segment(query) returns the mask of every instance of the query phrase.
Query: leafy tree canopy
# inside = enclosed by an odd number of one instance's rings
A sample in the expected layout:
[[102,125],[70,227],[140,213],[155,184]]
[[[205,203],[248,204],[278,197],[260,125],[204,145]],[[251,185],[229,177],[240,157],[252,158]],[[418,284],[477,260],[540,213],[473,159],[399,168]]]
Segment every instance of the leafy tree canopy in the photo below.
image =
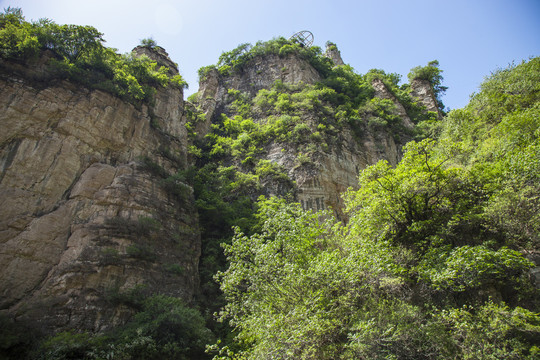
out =
[[[66,78],[92,88],[103,90],[119,96],[129,101],[137,103],[141,101],[151,102],[157,87],[175,86],[179,88],[188,87],[180,75],[170,76],[166,67],[158,66],[156,62],[146,57],[135,57],[130,54],[126,55],[117,54],[115,49],[105,48],[103,34],[93,27],[89,26],[69,25],[59,25],[48,19],[42,19],[32,23],[25,21],[22,11],[17,8],[7,8],[0,16],[0,57],[11,61],[28,62],[42,55],[44,51],[50,51],[54,56],[48,62],[49,70],[57,78]],[[155,46],[155,42],[147,44]]]
[[297,205],[274,199],[264,199],[259,204],[259,218],[263,225],[257,234],[245,235],[239,231],[225,250],[230,266],[217,276],[227,301],[220,316],[236,327],[236,343],[216,350],[216,359],[242,358],[319,359],[534,359],[539,355],[540,327],[538,291],[531,283],[527,273],[534,265],[522,255],[524,251],[537,249],[540,224],[538,196],[539,124],[537,82],[529,81],[539,76],[538,58],[494,73],[465,109],[452,111],[440,126],[440,138],[407,143],[403,159],[395,168],[382,161],[362,171],[359,179],[360,189],[346,194],[347,209],[350,219],[346,225],[335,221],[330,214],[305,212]]

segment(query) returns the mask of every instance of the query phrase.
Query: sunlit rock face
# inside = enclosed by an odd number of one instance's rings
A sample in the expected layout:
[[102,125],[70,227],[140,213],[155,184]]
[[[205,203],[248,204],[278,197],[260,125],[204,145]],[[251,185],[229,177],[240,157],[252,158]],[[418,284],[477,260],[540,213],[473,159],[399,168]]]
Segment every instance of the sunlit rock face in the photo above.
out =
[[218,112],[224,111],[224,107],[231,99],[228,94],[228,89],[235,89],[254,97],[260,89],[270,89],[274,83],[278,80],[288,84],[313,84],[321,79],[319,73],[305,60],[293,55],[283,57],[276,55],[269,55],[256,57],[248,62],[241,71],[235,72],[227,76],[220,75],[216,69],[212,70],[200,81],[199,88],[199,97],[202,109],[206,114],[209,123]]
[[[317,151],[312,157],[312,161],[308,163],[299,163],[297,149],[287,144],[274,142],[267,146],[265,154],[261,157],[283,166],[287,171],[289,176],[296,184],[295,196],[305,209],[320,210],[332,209],[339,218],[344,219],[342,194],[350,187],[356,188],[358,183],[358,174],[362,169],[383,159],[395,165],[402,156],[401,148],[409,138],[403,137],[399,140],[387,131],[370,129],[367,125],[368,119],[363,119],[362,135],[355,134],[347,127],[338,133],[331,146],[324,151]],[[214,69],[209,71],[200,84],[198,96],[201,107],[206,116],[206,122],[196,123],[198,135],[202,136],[208,132],[212,123],[218,123],[223,113],[229,116],[235,115],[228,105],[233,100],[229,94],[230,89],[238,90],[252,99],[260,89],[271,89],[276,80],[291,84],[315,84],[322,79],[320,74],[306,61],[294,55],[283,57],[268,55],[252,59],[240,70],[224,76]],[[385,99],[391,99],[396,107],[396,114],[400,116],[405,127],[409,129],[414,127],[403,106],[379,79],[372,84],[376,96]],[[317,126],[320,122],[318,113],[302,113],[302,122],[309,125],[312,132],[317,131]],[[328,48],[326,54],[335,64],[344,64],[336,46]],[[253,115],[255,121],[266,121],[255,113]],[[275,191],[266,191],[265,194],[275,194]]]
[[[100,331],[125,322],[133,312],[123,299],[136,292],[168,294],[190,300],[198,286],[198,260],[200,252],[200,239],[197,217],[191,188],[185,184],[183,194],[171,194],[163,185],[164,177],[186,167],[186,134],[182,91],[174,88],[159,89],[152,106],[135,106],[105,92],[86,89],[65,81],[41,82],[30,74],[40,75],[40,69],[2,62],[0,77],[0,198],[2,202],[0,209],[0,308],[18,319],[31,321],[44,329],[58,330],[72,328],[81,330]],[[172,63],[169,58],[161,58],[163,64]],[[159,52],[152,55],[157,58],[165,56]],[[161,168],[159,175],[151,169]]]
[[328,42],[326,47],[325,56],[330,59],[332,60],[333,64],[337,66],[344,65],[344,63],[342,59],[341,54],[336,45],[332,43]]
[[372,86],[375,91],[375,96],[383,99],[387,99],[391,100],[394,104],[396,110],[396,114],[400,116],[403,121],[404,125],[408,128],[413,128],[414,126],[407,113],[405,108],[386,86],[382,80],[378,79],[374,79],[372,82]]
[[427,111],[436,112],[439,119],[442,119],[443,115],[440,110],[438,104],[437,99],[429,81],[421,79],[414,79],[411,83],[411,95],[416,98],[426,107]]

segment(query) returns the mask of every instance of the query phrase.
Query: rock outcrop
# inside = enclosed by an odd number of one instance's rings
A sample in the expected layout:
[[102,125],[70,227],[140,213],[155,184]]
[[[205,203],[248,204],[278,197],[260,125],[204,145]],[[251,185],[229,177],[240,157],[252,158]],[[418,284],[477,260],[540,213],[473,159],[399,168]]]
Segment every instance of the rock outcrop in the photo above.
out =
[[[266,159],[283,166],[287,171],[289,176],[296,184],[296,199],[306,209],[320,210],[332,208],[338,217],[344,218],[342,211],[344,206],[341,194],[350,187],[356,187],[360,170],[382,159],[396,165],[401,155],[400,149],[403,144],[396,141],[392,135],[386,131],[365,131],[361,139],[349,129],[338,134],[334,145],[326,151],[319,151],[313,155],[312,163],[299,166],[297,149],[286,144],[272,143],[267,149]],[[232,100],[228,90],[238,90],[252,99],[260,89],[271,89],[276,80],[291,84],[301,84],[312,85],[321,80],[321,76],[314,67],[304,60],[293,54],[286,57],[270,55],[256,57],[243,66],[241,70],[235,71],[228,75],[221,75],[215,68],[209,71],[200,83],[198,96],[201,108],[206,116],[206,122],[196,123],[198,135],[203,135],[208,132],[212,123],[219,122],[222,112],[231,117],[234,113],[228,106]],[[411,129],[413,125],[404,108],[381,81],[373,84],[376,96],[392,100],[396,106],[396,112],[401,117],[405,127]],[[326,56],[331,58],[335,64],[343,64],[338,49],[333,45],[327,49]],[[302,120],[315,131],[319,122],[316,114],[304,114]],[[261,118],[255,121],[265,121]]]
[[325,56],[330,59],[331,59],[335,66],[345,65],[342,59],[341,54],[336,45],[336,44],[329,42],[327,42],[326,47]]
[[396,110],[396,114],[400,116],[405,126],[410,129],[414,127],[414,126],[406,111],[404,106],[400,103],[394,94],[390,91],[388,89],[382,80],[375,78],[371,84],[375,91],[375,96],[383,99],[387,99],[391,100],[394,104]]
[[[201,251],[197,217],[191,188],[175,180],[176,191],[171,192],[167,177],[186,166],[186,136],[182,90],[174,88],[158,89],[153,106],[135,106],[105,92],[87,89],[66,81],[41,82],[34,68],[2,62],[0,77],[0,120],[3,130],[0,134],[0,197],[3,203],[0,209],[0,309],[18,318],[30,320],[47,329],[69,329],[100,331],[125,322],[132,312],[126,299],[138,292],[159,293],[182,297],[189,301],[198,287],[198,258]],[[169,58],[163,58],[161,63],[172,64]]]
[[436,112],[439,119],[442,119],[443,115],[439,108],[437,99],[431,85],[428,80],[420,79],[413,79],[410,84],[411,88],[411,95],[416,98],[426,107],[427,111]]
[[235,89],[254,97],[260,89],[270,89],[277,80],[290,84],[312,84],[321,79],[320,74],[305,60],[293,55],[283,57],[276,55],[268,55],[256,57],[248,62],[240,72],[235,72],[227,76],[223,76],[215,69],[210,70],[200,82],[198,92],[202,110],[206,115],[207,120],[207,124],[211,122],[216,111],[222,111],[224,107],[230,100],[227,91],[230,89]]

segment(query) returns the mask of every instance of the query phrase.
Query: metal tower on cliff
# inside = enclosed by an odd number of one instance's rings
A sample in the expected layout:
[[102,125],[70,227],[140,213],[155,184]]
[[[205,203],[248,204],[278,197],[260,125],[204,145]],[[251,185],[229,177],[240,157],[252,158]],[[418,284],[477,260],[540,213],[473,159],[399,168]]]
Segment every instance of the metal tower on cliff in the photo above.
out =
[[298,32],[291,36],[289,40],[298,42],[301,46],[306,47],[311,47],[313,43],[314,39],[314,38],[313,34],[309,31],[305,30]]

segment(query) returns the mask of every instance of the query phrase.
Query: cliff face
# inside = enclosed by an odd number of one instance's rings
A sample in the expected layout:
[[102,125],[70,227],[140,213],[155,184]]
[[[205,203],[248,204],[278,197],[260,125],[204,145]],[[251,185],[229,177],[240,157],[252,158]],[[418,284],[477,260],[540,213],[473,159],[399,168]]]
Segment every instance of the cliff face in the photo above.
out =
[[[242,69],[225,76],[212,69],[200,83],[198,108],[184,102],[182,91],[175,88],[159,88],[152,104],[132,104],[110,94],[57,79],[50,81],[43,59],[30,66],[5,62],[0,63],[0,120],[3,130],[0,134],[0,197],[3,203],[0,209],[0,311],[53,331],[68,329],[103,331],[126,322],[133,313],[132,298],[156,293],[191,299],[199,287],[198,263],[201,252],[199,223],[192,189],[174,174],[188,167],[185,107],[191,112],[201,111],[206,119],[194,125],[201,139],[224,114],[234,116],[234,90],[252,100],[261,89],[271,89],[276,80],[301,87],[312,85],[322,80],[320,73],[306,60],[293,54],[288,56],[269,55],[252,58]],[[407,136],[397,136],[384,127],[369,127],[369,117],[357,120],[356,130],[347,125],[333,132],[325,147],[311,147],[309,161],[298,161],[311,140],[303,140],[302,144],[275,140],[266,143],[258,156],[282,167],[294,183],[262,182],[262,194],[283,195],[293,184],[295,197],[305,209],[321,210],[331,208],[344,220],[342,194],[347,188],[357,186],[358,171],[382,159],[396,165],[401,156],[401,146],[408,140]],[[402,127],[411,130],[414,126],[405,109],[382,81],[375,80],[372,84],[375,97],[390,101]],[[312,135],[325,118],[338,116],[336,109],[304,110],[298,117]],[[134,50],[135,55],[146,55],[169,69],[171,75],[179,71],[163,49],[139,47]],[[326,53],[335,65],[343,64],[339,52],[334,44]],[[267,120],[262,113],[253,112],[254,121],[262,123]]]
[[204,79],[199,83],[199,97],[201,100],[201,107],[206,116],[208,123],[213,119],[214,115],[218,115],[216,111],[223,111],[225,105],[231,100],[227,93],[229,89],[235,89],[254,97],[260,89],[270,89],[274,83],[278,80],[288,84],[297,84],[301,83],[312,84],[321,79],[319,73],[305,60],[293,55],[285,57],[281,57],[277,55],[269,55],[262,57],[257,57],[244,67],[240,73],[234,73],[229,76],[221,76],[217,70],[210,71]]
[[43,327],[56,329],[71,328],[98,331],[123,323],[132,312],[122,299],[137,292],[162,293],[190,299],[198,285],[197,269],[200,244],[197,218],[191,189],[185,184],[176,184],[185,190],[180,196],[167,190],[165,177],[186,166],[186,133],[183,115],[183,94],[181,90],[169,88],[159,90],[151,107],[144,105],[136,107],[102,91],[89,90],[65,81],[41,82],[35,78],[43,75],[38,69],[3,62],[0,77],[0,122],[3,130],[0,134],[0,197],[3,203],[0,209],[0,265],[2,272],[0,279],[0,308],[17,317],[38,321]]
[[[332,208],[339,217],[343,218],[342,210],[344,205],[341,195],[350,187],[356,187],[359,171],[383,158],[395,166],[401,157],[401,147],[409,139],[405,136],[399,141],[387,130],[374,130],[367,127],[367,117],[360,126],[363,130],[360,137],[347,127],[338,133],[332,145],[325,151],[315,151],[312,155],[312,164],[298,165],[299,148],[277,141],[266,147],[266,152],[262,157],[284,167],[290,177],[296,184],[296,200],[300,202],[305,209],[319,210]],[[210,131],[210,124],[219,122],[222,114],[233,117],[235,113],[230,105],[233,100],[229,90],[238,90],[252,100],[260,89],[271,89],[276,80],[293,85],[312,85],[321,80],[321,76],[310,63],[294,55],[283,57],[271,55],[252,58],[241,70],[223,76],[216,70],[208,72],[205,78],[201,80],[199,90],[200,107],[206,118],[205,122],[196,124],[199,137]],[[399,116],[404,128],[410,129],[414,127],[403,106],[382,81],[376,80],[372,84],[376,97],[391,100],[395,106],[395,115]],[[302,122],[309,125],[312,133],[317,131],[317,126],[321,121],[321,114],[305,112],[300,115]],[[330,44],[325,55],[335,65],[344,65],[336,45]],[[252,112],[253,119],[261,124],[267,120],[256,112]]]

